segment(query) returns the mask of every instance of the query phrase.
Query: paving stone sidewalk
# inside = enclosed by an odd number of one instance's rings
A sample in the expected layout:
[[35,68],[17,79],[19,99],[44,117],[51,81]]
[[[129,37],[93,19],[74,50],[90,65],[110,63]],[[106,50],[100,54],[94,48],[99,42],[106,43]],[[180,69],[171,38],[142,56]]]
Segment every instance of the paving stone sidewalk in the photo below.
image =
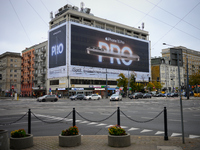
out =
[[200,150],[200,138],[194,139],[185,138],[185,144],[182,144],[182,138],[180,137],[170,137],[168,141],[164,141],[164,138],[160,136],[137,136],[131,135],[131,146],[122,148],[118,148],[110,147],[108,146],[107,135],[83,135],[81,139],[82,141],[80,146],[67,148],[65,147],[59,147],[58,140],[58,136],[52,136],[34,137],[34,146],[25,150],[62,150],[66,149],[75,150],[114,150],[118,149],[123,150]]

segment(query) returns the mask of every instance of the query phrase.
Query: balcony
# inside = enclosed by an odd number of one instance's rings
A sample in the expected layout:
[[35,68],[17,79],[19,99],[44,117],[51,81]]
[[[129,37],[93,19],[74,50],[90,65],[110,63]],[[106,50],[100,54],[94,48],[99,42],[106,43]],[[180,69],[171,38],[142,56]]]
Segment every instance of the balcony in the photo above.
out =
[[40,81],[43,83],[45,83],[45,80],[43,79]]
[[34,52],[35,57],[37,55],[39,54],[36,52]]
[[44,53],[46,53],[46,50],[44,49],[40,50]]
[[37,79],[34,79],[33,82],[36,83],[37,83]]
[[38,74],[37,73],[33,73],[35,74],[33,75],[37,77]]
[[41,56],[41,59],[44,60],[47,58],[45,56]]
[[40,73],[43,75],[46,75],[46,71],[44,71]]
[[36,62],[38,62],[38,58],[36,58],[32,59]]
[[35,70],[37,67],[38,69],[38,65],[34,65]]
[[46,64],[42,64],[42,67],[45,68],[46,68]]

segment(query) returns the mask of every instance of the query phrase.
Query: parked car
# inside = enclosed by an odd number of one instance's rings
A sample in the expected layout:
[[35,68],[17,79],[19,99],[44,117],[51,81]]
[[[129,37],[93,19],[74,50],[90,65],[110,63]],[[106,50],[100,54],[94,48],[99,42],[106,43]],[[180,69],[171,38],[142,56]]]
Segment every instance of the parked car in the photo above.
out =
[[158,93],[157,95],[156,93],[156,97],[164,97],[166,96],[162,93]]
[[143,98],[151,98],[153,96],[149,93],[145,93],[143,96]]
[[169,97],[178,97],[179,96],[178,93],[171,93]]
[[114,94],[112,94],[110,98],[110,101],[116,101],[116,100],[120,101],[121,100],[122,102],[122,95]]
[[39,102],[46,102],[47,101],[54,102],[58,101],[58,97],[55,95],[43,95],[45,96],[38,97],[37,100]]
[[135,98],[133,99],[143,98],[143,94],[140,92],[136,92],[138,93],[135,93],[129,96],[130,99],[132,99]]
[[76,99],[82,100],[86,97],[85,96],[84,94],[76,94],[78,95],[71,96],[70,99],[73,100],[78,100]]
[[83,99],[90,100],[97,100],[101,99],[101,95],[95,94],[90,94],[92,95],[85,96],[85,98]]
[[155,92],[157,91],[151,91],[152,96],[155,97],[157,93]]

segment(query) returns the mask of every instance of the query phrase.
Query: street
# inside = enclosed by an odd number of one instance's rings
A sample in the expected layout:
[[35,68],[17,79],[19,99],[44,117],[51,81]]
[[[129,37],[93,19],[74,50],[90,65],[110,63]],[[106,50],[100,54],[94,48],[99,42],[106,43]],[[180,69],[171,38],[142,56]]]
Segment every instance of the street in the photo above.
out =
[[[121,111],[120,116],[120,125],[128,132],[132,135],[141,135],[164,136],[164,119],[163,110],[165,106],[167,108],[168,126],[168,136],[181,136],[182,129],[181,128],[180,101],[179,97],[177,98],[153,97],[150,99],[131,99],[125,98],[121,101],[109,101],[109,99],[93,100],[82,100],[72,101],[68,99],[59,99],[58,102],[37,102],[35,98],[20,98],[20,100],[0,99],[0,128],[8,131],[9,133],[14,130],[24,128],[28,133],[28,115],[18,121],[21,117],[27,113],[30,108],[32,113],[31,120],[31,133],[35,136],[55,136],[61,133],[61,131],[72,126],[72,113],[68,114],[75,108],[76,112],[76,124],[81,134],[86,135],[104,135],[108,134],[108,126],[117,124],[117,113],[115,112],[119,106]],[[200,132],[199,128],[200,124],[200,98],[190,98],[190,100],[183,99],[183,107],[184,131],[185,137],[194,138],[200,138]]]

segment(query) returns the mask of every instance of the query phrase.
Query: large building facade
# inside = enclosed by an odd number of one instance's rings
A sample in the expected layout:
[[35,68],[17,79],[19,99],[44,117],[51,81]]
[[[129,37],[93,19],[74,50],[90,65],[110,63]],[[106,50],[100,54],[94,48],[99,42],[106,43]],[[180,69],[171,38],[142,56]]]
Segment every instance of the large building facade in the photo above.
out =
[[194,73],[198,72],[200,69],[200,52],[198,51],[192,50],[182,46],[177,46],[179,47],[175,47],[164,49],[162,51],[162,56],[163,58],[171,60],[172,57],[170,51],[171,49],[176,50],[181,50],[182,52],[182,58],[181,58],[183,63],[182,66],[183,66],[184,74],[184,85],[186,88],[187,82],[187,58],[188,60],[188,72],[189,76],[193,74]]
[[58,10],[58,11],[49,23],[50,27],[49,34],[47,58],[48,59],[47,64],[48,71],[47,80],[47,92],[60,93],[64,95],[80,92],[87,94],[94,92],[105,96],[105,87],[107,82],[107,87],[110,94],[114,93],[117,85],[116,79],[118,78],[119,73],[124,73],[127,77],[133,70],[137,75],[136,81],[148,81],[150,74],[150,54],[149,37],[148,32],[141,29],[135,28],[121,24],[97,17],[90,13],[90,8],[83,8],[79,11],[78,7],[67,5]]
[[0,55],[0,94],[3,96],[9,96],[15,92],[19,94],[20,94],[21,90],[21,55],[20,53],[8,52],[7,52]]

